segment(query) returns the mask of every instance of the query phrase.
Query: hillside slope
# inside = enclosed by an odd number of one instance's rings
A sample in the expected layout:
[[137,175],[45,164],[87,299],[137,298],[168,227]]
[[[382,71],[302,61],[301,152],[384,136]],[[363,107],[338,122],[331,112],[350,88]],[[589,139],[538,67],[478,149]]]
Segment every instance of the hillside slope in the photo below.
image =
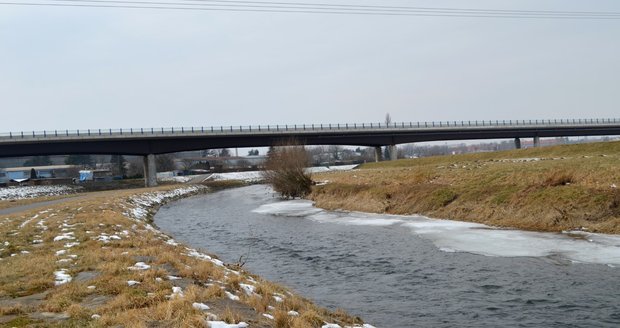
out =
[[365,164],[358,170],[346,172],[334,172],[315,175],[314,180],[329,180],[328,184],[315,187],[311,196],[317,206],[328,209],[339,209],[392,214],[421,214],[437,218],[445,218],[483,223],[496,226],[541,231],[558,231],[584,228],[593,232],[620,233],[620,169],[620,142],[595,143],[536,148],[500,152],[445,156]]

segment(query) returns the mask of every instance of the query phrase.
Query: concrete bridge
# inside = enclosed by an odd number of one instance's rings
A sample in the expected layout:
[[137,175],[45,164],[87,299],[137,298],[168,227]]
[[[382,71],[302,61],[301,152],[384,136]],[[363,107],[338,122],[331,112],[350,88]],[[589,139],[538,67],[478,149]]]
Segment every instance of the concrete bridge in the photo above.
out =
[[[146,186],[156,186],[156,176],[154,155],[184,151],[220,148],[249,147],[259,147],[277,145],[293,139],[304,145],[344,145],[376,147],[376,160],[380,160],[381,146],[394,147],[398,144],[431,141],[489,139],[501,139],[514,138],[516,148],[520,148],[520,138],[533,138],[535,147],[539,145],[539,137],[550,137],[620,135],[620,119],[581,119],[575,120],[559,119],[559,120],[461,121],[381,123],[362,123],[238,126],[120,129],[64,130],[45,131],[13,132],[0,134],[0,157],[11,157],[45,155],[84,154],[111,154],[144,156]],[[391,151],[393,160],[397,151]]]

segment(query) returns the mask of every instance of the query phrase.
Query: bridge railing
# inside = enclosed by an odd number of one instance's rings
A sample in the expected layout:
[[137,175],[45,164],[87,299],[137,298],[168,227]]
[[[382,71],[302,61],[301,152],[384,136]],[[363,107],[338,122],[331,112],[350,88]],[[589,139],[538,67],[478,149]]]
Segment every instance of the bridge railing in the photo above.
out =
[[369,123],[306,124],[278,125],[222,126],[192,127],[129,128],[109,129],[63,130],[27,131],[0,133],[0,139],[24,139],[101,136],[130,136],[153,135],[190,134],[218,134],[270,132],[274,133],[335,130],[349,131],[358,130],[407,129],[467,128],[481,128],[522,127],[526,126],[537,127],[572,126],[595,126],[620,124],[620,119],[614,118],[596,119],[563,119],[541,120],[482,120],[454,121],[410,122],[396,122],[388,124],[379,122]]

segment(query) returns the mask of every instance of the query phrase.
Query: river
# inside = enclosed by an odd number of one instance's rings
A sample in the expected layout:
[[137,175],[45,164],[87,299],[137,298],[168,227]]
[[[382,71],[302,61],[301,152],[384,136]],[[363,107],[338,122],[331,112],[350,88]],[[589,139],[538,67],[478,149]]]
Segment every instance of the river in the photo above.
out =
[[279,201],[266,186],[256,185],[182,199],[162,207],[153,219],[158,227],[178,240],[216,254],[225,262],[237,262],[241,256],[246,263],[244,268],[269,280],[286,285],[302,295],[329,309],[341,308],[377,327],[620,327],[620,237],[589,234],[567,235],[490,229],[482,225],[412,216],[398,216],[343,212],[331,212],[313,208],[308,201]]

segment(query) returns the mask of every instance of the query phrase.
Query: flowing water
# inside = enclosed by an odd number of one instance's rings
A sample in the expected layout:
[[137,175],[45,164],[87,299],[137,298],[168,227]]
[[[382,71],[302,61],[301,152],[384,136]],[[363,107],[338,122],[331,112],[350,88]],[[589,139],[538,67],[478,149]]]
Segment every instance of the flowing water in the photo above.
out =
[[331,212],[313,208],[308,201],[279,201],[265,186],[251,186],[183,199],[163,207],[155,217],[155,223],[164,231],[180,241],[216,254],[226,262],[246,261],[244,268],[269,280],[283,284],[323,306],[333,309],[342,308],[378,327],[620,327],[620,238],[613,236],[582,234],[575,236],[490,229],[482,225],[430,219],[414,216],[396,216],[343,212]]

